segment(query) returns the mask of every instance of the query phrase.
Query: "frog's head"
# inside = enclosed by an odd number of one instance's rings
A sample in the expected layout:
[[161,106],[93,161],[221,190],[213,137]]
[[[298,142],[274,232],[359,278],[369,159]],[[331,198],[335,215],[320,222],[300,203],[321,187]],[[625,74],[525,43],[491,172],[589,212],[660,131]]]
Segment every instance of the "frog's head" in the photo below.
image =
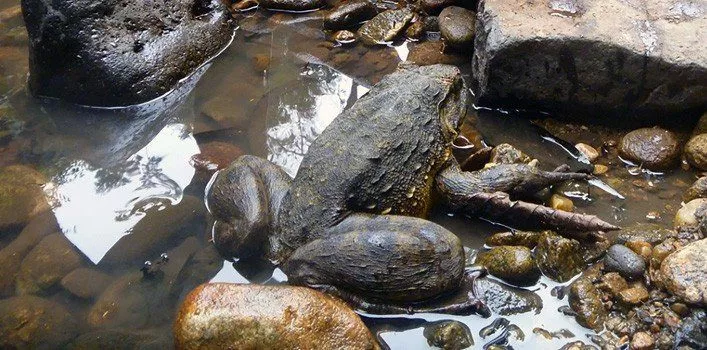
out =
[[408,66],[402,69],[413,69],[427,80],[426,84],[433,88],[425,90],[433,93],[427,97],[433,99],[428,103],[434,103],[437,107],[439,120],[445,140],[450,143],[457,137],[460,128],[466,114],[468,103],[470,99],[470,92],[463,80],[460,70],[456,66],[439,64],[419,67]]

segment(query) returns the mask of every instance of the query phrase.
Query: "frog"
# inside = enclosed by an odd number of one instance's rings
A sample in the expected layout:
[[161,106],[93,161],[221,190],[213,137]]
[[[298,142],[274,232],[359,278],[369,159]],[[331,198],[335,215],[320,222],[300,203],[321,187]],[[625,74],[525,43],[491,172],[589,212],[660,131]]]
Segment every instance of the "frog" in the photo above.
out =
[[265,257],[275,262],[288,277],[288,283],[312,287],[342,298],[361,310],[378,313],[415,312],[463,313],[484,310],[483,304],[473,292],[453,303],[445,303],[444,299],[461,290],[475,290],[467,287],[483,274],[483,270],[469,267],[463,245],[457,235],[427,219],[433,207],[441,202],[452,211],[517,226],[530,226],[553,230],[584,239],[601,239],[601,233],[619,228],[592,215],[560,211],[538,204],[517,200],[564,181],[591,179],[591,174],[570,172],[565,169],[546,171],[529,164],[500,164],[476,171],[462,171],[452,149],[466,115],[472,94],[456,66],[401,64],[396,71],[384,77],[348,109],[341,113],[310,145],[294,178],[290,178],[280,167],[264,159],[250,155],[242,156],[212,178],[207,189],[206,203],[215,220],[213,240],[223,255],[241,259]]

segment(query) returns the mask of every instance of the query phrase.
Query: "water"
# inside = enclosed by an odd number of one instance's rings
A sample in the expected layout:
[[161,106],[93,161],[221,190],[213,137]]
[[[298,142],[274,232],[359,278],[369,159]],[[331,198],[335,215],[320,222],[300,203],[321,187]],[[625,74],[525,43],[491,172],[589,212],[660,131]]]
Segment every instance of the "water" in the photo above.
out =
[[[321,31],[317,13],[296,15],[280,13],[265,16],[260,11],[243,17],[232,45],[211,64],[180,85],[172,94],[148,104],[115,111],[81,108],[54,101],[34,99],[26,94],[27,46],[16,11],[17,0],[0,0],[3,16],[0,21],[0,102],[17,116],[9,135],[0,135],[0,165],[25,164],[41,172],[48,182],[42,187],[62,232],[81,257],[81,266],[95,269],[114,281],[139,280],[145,260],[160,265],[160,254],[168,253],[163,280],[130,289],[113,288],[112,294],[80,299],[56,283],[38,294],[65,306],[79,323],[79,334],[122,328],[147,343],[172,344],[170,327],[178,301],[195,285],[204,281],[276,283],[286,280],[282,272],[265,262],[254,264],[232,263],[217,257],[210,245],[211,228],[202,200],[208,176],[194,168],[194,155],[219,142],[233,152],[267,157],[293,176],[310,143],[340,113],[407,57],[415,42],[371,49],[358,46],[334,47]],[[565,188],[565,194],[573,199],[578,211],[596,214],[623,226],[649,221],[669,228],[683,191],[696,176],[680,170],[663,175],[634,171],[614,157],[602,158],[609,169],[600,186],[578,184]],[[481,132],[489,144],[509,142],[540,160],[547,169],[566,162],[575,168],[587,167],[567,145],[549,136],[554,135],[571,143],[584,142],[597,146],[620,137],[621,131],[605,127],[558,123],[541,114],[517,116],[528,113],[471,110],[468,122]],[[589,342],[586,335],[593,333],[557,310],[567,302],[549,294],[558,284],[544,277],[536,286],[528,287],[543,299],[542,310],[504,317],[524,331],[524,340],[510,336],[508,344],[515,347],[556,348],[576,339]],[[482,340],[478,331],[499,317],[461,316],[430,314],[381,316],[362,314],[365,322],[392,349],[428,349],[422,333],[426,322],[452,319],[466,323],[474,333],[475,348],[482,348],[494,335]],[[437,210],[430,219],[457,233],[468,248],[482,249],[484,238],[505,228]],[[16,227],[0,233],[0,249],[10,248],[20,231]],[[574,335],[548,340],[532,331],[536,326],[552,332],[566,329]],[[19,265],[0,266],[4,277]],[[63,261],[50,261],[48,268]],[[462,66],[468,77],[470,67]]]

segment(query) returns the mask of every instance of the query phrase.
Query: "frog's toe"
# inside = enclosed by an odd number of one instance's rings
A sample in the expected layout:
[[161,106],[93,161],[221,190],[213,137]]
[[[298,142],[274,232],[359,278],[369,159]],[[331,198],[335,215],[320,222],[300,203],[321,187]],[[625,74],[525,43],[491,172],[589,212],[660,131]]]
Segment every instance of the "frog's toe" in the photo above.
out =
[[242,156],[235,161],[227,168],[215,174],[209,186],[206,197],[207,206],[210,212],[216,220],[213,231],[214,241],[221,254],[228,258],[232,257],[243,258],[261,255],[267,248],[268,238],[276,222],[280,204],[289,187],[290,178],[278,166],[266,160],[253,156]]

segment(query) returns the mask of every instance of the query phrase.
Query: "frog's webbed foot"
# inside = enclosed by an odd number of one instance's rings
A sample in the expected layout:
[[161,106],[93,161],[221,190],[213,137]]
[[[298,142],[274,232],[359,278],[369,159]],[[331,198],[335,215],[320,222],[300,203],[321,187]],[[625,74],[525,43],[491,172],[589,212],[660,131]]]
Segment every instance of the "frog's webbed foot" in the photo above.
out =
[[[477,172],[462,172],[454,162],[450,167],[439,173],[436,179],[436,185],[439,192],[453,210],[459,210],[471,215],[481,216],[494,221],[522,229],[526,228],[533,229],[537,228],[557,230],[561,234],[570,235],[574,238],[584,238],[601,239],[602,235],[597,231],[607,231],[620,229],[618,227],[606,222],[595,216],[562,211],[536,204],[520,201],[511,200],[508,194],[500,191],[504,187],[488,187],[480,186],[479,181],[489,183],[487,172],[480,177]],[[542,177],[553,180],[564,181],[565,179],[580,178],[588,175],[582,174],[555,172],[535,172]],[[535,187],[526,185],[522,184],[512,188],[535,189]],[[512,183],[505,180],[498,183]],[[500,167],[496,166],[488,170]]]
[[282,200],[289,188],[291,179],[280,167],[266,160],[253,156],[245,155],[237,159],[227,168],[217,173],[210,183],[206,196],[207,206],[216,221],[214,225],[214,243],[221,254],[228,258],[234,257],[241,258],[255,257],[269,251],[269,242],[268,238],[275,226]]

